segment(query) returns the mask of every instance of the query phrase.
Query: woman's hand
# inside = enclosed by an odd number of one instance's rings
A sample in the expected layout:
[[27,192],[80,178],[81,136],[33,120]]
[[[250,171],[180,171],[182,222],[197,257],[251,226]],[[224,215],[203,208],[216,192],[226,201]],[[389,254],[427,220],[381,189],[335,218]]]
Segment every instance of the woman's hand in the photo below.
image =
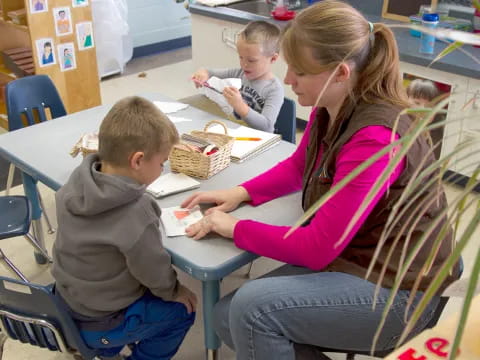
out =
[[225,87],[223,91],[223,94],[227,101],[234,109],[237,114],[243,118],[247,115],[249,110],[249,106],[244,102],[240,92],[237,88],[233,87]]
[[181,284],[179,284],[177,295],[174,297],[173,301],[183,303],[186,308],[188,313],[196,312],[197,304],[197,298],[195,294],[189,289]]
[[196,223],[189,226],[185,229],[187,236],[192,237],[196,240],[200,239],[210,232],[213,231],[224,237],[229,238],[233,238],[233,233],[235,226],[239,220],[231,215],[221,211],[215,210],[201,220]]
[[195,206],[204,203],[215,203],[217,206],[210,208],[204,214],[209,215],[216,210],[225,212],[229,212],[237,208],[241,202],[247,201],[251,200],[249,195],[245,188],[239,186],[229,189],[194,193],[181,204],[181,207],[191,209]]
[[202,84],[208,80],[209,78],[209,74],[207,70],[202,68],[200,69],[199,69],[193,74],[191,78],[194,82],[196,88],[199,88],[203,86]]

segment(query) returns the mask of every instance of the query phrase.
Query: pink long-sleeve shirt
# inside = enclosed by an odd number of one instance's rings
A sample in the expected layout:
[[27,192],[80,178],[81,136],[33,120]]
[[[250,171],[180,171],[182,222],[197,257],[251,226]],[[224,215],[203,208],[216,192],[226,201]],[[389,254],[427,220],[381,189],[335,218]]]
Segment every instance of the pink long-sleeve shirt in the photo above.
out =
[[[233,239],[237,247],[268,257],[291,264],[303,266],[316,270],[324,268],[337,257],[348,244],[387,189],[400,175],[405,166],[405,158],[397,167],[387,182],[374,198],[341,245],[337,247],[333,246],[341,237],[349,222],[378,177],[388,165],[389,155],[387,154],[378,160],[360,174],[319,209],[311,220],[309,224],[298,229],[288,237],[283,237],[291,226],[275,226],[251,220],[241,220],[235,226]],[[315,117],[315,109],[311,114],[305,133],[295,152],[288,158],[264,173],[242,184],[250,195],[252,205],[258,205],[279,197],[302,189],[302,182],[306,158],[306,151],[311,127]],[[336,168],[332,186],[340,181],[364,161],[386,146],[391,143],[392,130],[388,128],[376,125],[363,128],[353,135],[339,151],[335,164]],[[317,167],[322,155],[321,148],[317,158]],[[400,137],[396,133],[395,140]]]

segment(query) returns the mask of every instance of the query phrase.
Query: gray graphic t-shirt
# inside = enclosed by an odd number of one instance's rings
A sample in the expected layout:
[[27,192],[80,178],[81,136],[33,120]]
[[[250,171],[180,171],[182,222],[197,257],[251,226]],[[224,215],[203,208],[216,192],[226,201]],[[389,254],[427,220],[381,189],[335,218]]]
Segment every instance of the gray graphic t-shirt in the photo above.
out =
[[242,86],[240,92],[244,101],[251,108],[245,118],[240,118],[253,128],[269,132],[273,132],[275,123],[284,100],[284,90],[280,81],[277,77],[267,80],[255,80],[251,81],[245,77],[243,70],[239,69],[208,69],[209,76],[215,76],[222,79],[229,78],[241,78],[242,82]]

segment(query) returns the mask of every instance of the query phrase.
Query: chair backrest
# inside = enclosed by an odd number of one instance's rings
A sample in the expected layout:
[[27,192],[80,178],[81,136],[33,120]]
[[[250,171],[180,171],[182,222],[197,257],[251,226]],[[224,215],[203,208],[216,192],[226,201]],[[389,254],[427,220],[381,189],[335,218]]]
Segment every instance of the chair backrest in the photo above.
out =
[[296,105],[294,101],[290,99],[285,97],[278,117],[274,127],[274,133],[281,135],[283,140],[296,144]]
[[0,276],[0,325],[2,332],[10,338],[54,351],[60,351],[70,353],[78,351],[85,359],[94,359],[98,351],[86,347],[78,329],[65,306],[52,292],[50,287],[16,280]]
[[52,118],[54,118],[66,115],[66,110],[55,86],[47,75],[34,75],[17,79],[6,84],[5,92],[9,129],[10,131],[17,130],[25,126],[22,121],[22,113],[26,118],[28,126],[35,124],[34,109],[38,112],[38,118],[40,122],[47,121],[45,109],[49,107]]

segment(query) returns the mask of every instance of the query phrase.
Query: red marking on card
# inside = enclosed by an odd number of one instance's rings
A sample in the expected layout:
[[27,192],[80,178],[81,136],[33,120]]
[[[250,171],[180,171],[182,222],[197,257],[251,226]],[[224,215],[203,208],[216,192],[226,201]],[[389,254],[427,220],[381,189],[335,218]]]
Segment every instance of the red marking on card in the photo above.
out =
[[179,220],[180,220],[190,215],[190,212],[187,210],[177,210],[179,211],[174,211],[174,216]]

